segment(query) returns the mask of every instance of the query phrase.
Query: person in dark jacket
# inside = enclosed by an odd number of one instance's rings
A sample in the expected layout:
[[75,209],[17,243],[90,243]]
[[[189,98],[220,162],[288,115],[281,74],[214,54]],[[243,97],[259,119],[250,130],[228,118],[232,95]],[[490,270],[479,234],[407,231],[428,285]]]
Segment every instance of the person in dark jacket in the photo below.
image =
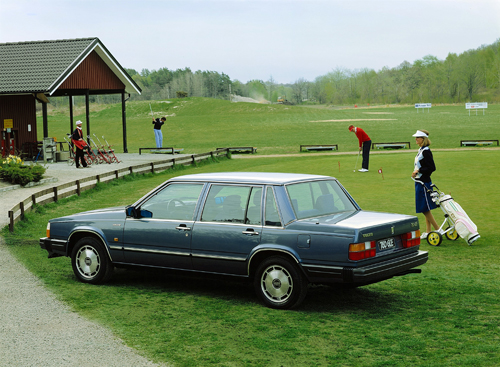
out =
[[350,125],[349,130],[350,132],[354,132],[359,142],[359,150],[362,151],[362,168],[358,172],[368,172],[369,162],[369,157],[371,146],[371,139],[363,129]]
[[81,126],[82,126],[82,121],[78,120],[76,123],[76,128],[72,134],[72,141],[75,148],[75,160],[76,168],[91,168],[87,164],[84,155],[85,154],[84,149],[87,145],[86,141],[83,138],[83,134]]
[[166,119],[165,117],[160,118],[162,119],[157,118],[155,119],[153,118],[154,129],[156,145],[157,148],[162,148],[162,144],[163,138],[161,128],[164,123],[165,123]]
[[426,190],[431,190],[431,186],[432,182],[430,176],[436,169],[432,153],[429,147],[431,143],[429,139],[429,132],[425,130],[418,130],[413,136],[414,138],[415,136],[416,144],[420,147],[414,162],[414,170],[412,173],[412,178],[421,182],[415,182],[415,193],[416,213],[423,213],[426,220],[426,231],[422,234],[421,239],[427,238],[428,233],[432,231],[432,225],[437,230],[440,228],[433,216],[431,210],[437,208],[436,204],[432,201],[429,192]]

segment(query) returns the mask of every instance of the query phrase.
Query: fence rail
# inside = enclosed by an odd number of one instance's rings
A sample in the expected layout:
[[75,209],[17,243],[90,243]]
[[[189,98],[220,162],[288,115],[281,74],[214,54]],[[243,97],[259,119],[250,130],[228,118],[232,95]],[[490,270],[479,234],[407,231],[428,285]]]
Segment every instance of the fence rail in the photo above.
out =
[[127,167],[101,174],[73,181],[41,190],[33,194],[13,207],[8,211],[9,223],[9,230],[12,232],[16,223],[23,219],[26,211],[31,211],[35,205],[43,205],[52,202],[56,202],[61,199],[74,195],[79,195],[83,192],[94,188],[98,183],[110,181],[132,173],[141,174],[164,171],[178,164],[183,165],[190,165],[206,159],[228,154],[228,149],[222,149],[205,153],[173,158],[161,161],[141,164]]

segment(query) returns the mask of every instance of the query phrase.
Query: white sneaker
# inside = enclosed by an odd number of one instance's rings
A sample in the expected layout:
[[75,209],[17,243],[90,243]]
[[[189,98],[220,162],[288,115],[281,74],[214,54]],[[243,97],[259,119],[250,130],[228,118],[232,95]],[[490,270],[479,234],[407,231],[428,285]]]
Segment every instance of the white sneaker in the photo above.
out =
[[427,238],[428,234],[429,233],[426,232],[422,233],[422,234],[420,238],[421,240],[422,238],[422,240]]
[[359,172],[367,172],[370,170],[366,169],[362,168],[363,169],[359,169]]

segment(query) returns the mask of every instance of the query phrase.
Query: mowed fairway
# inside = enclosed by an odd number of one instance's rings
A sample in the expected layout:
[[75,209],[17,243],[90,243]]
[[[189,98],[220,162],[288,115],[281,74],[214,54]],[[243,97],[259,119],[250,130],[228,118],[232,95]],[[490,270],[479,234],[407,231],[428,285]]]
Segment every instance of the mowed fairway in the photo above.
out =
[[[418,126],[430,130],[437,169],[432,180],[446,193],[451,193],[478,226],[481,238],[470,247],[461,239],[454,241],[444,240],[440,247],[431,247],[424,241],[420,248],[429,252],[429,262],[421,267],[422,272],[351,290],[342,290],[321,286],[312,286],[303,304],[297,311],[279,311],[266,308],[259,304],[250,285],[234,281],[137,271],[117,271],[110,283],[103,286],[86,285],[76,281],[68,258],[48,259],[36,241],[45,234],[46,221],[53,217],[85,210],[128,204],[171,176],[214,171],[271,171],[323,174],[337,177],[363,209],[414,214],[414,184],[410,178],[415,151],[402,151],[371,155],[370,173],[354,173],[356,141],[353,134],[347,132],[346,121],[336,128],[338,143],[352,153],[343,155],[319,155],[304,153],[299,156],[235,159],[132,180],[120,180],[86,193],[81,199],[73,198],[49,205],[17,226],[14,234],[3,232],[14,254],[53,291],[79,313],[109,327],[129,345],[153,360],[166,362],[179,366],[500,366],[499,336],[500,296],[500,241],[497,235],[500,199],[497,189],[500,169],[500,150],[479,149],[438,150],[442,148],[458,148],[458,142],[472,134],[475,139],[499,139],[498,106],[491,106],[484,116],[466,116],[463,107],[446,107],[454,117],[441,121],[437,107],[423,117],[410,108],[378,109],[407,117],[398,121],[398,129],[386,125],[395,122],[367,121],[361,125],[373,136],[389,136],[384,141],[412,141],[411,135]],[[298,153],[298,144],[316,143],[305,139],[301,118],[327,120],[326,114],[359,113],[340,111],[326,111],[303,108],[294,116],[294,109],[282,111],[291,115],[277,124],[284,134],[253,134],[272,153]],[[198,123],[195,130],[205,131],[206,142],[196,138],[192,149],[200,152],[215,148],[220,142],[209,141],[212,128],[222,129],[224,125],[214,119],[210,122]],[[233,116],[233,128],[225,129],[227,136],[244,145],[250,118],[245,124]],[[439,208],[434,213],[439,222],[444,218]],[[310,140],[322,138],[317,130]],[[261,121],[251,120],[258,127],[265,126]],[[229,124],[231,115],[223,119]],[[184,136],[185,145],[191,141]]]
[[[414,106],[394,107],[370,107],[343,109],[332,107],[309,107],[244,103],[232,103],[228,101],[203,98],[189,98],[164,101],[137,101],[127,102],[127,124],[128,152],[137,153],[140,147],[155,147],[149,103],[156,117],[167,116],[166,124],[162,129],[164,137],[163,146],[184,148],[184,152],[201,153],[221,147],[242,146],[255,146],[259,155],[269,154],[298,153],[300,145],[313,144],[338,144],[341,152],[356,151],[358,142],[348,128],[351,123],[364,129],[370,136],[373,142],[410,142],[415,147],[412,135],[418,127],[431,132],[431,138],[435,148],[459,148],[460,140],[472,139],[499,139],[499,130],[500,105],[490,105],[483,116],[481,111],[469,116],[465,105],[432,107],[429,112],[417,112]],[[119,152],[123,151],[121,104],[116,105],[92,106],[90,117],[91,135],[104,136]],[[69,112],[67,108],[60,108],[57,113],[50,115],[48,119],[49,134],[61,142],[69,129]],[[80,108],[75,113],[75,118],[84,121],[83,130],[87,134],[84,109]],[[38,115],[38,130],[40,141],[42,132],[42,116]]]

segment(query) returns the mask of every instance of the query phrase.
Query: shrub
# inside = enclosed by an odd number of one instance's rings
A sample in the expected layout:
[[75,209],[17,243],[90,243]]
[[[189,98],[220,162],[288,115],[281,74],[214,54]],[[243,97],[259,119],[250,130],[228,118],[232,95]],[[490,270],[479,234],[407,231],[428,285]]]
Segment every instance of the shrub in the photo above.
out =
[[0,178],[11,183],[15,184],[19,184],[23,186],[33,181],[38,182],[42,179],[46,169],[44,166],[38,164],[26,165],[24,163],[20,157],[10,155],[5,159],[0,162]]

